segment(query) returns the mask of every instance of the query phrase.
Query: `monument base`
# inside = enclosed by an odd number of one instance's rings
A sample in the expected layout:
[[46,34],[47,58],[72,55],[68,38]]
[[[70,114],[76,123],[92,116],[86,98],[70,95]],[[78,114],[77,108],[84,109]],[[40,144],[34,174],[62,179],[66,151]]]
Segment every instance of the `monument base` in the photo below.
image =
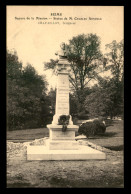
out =
[[27,146],[27,160],[101,160],[106,159],[106,157],[105,153],[102,152],[94,149],[87,146],[81,145],[79,145],[79,149],[77,150],[50,150],[49,151],[48,146]]
[[62,132],[62,125],[54,125],[50,124],[52,125],[47,125],[47,126],[49,129],[50,134],[50,138],[45,140],[44,145],[31,145],[27,146],[27,160],[87,160],[92,159],[99,160],[106,159],[106,157],[105,153],[102,152],[94,149],[88,146],[82,145],[79,144],[78,141],[75,140],[75,131],[78,131],[78,126],[74,125],[68,125],[67,130],[68,131]]
[[49,149],[50,150],[77,150],[78,148],[78,142],[74,140],[70,141],[71,140],[64,140],[66,141],[62,140],[61,141],[59,140],[49,140],[47,144],[47,146]]

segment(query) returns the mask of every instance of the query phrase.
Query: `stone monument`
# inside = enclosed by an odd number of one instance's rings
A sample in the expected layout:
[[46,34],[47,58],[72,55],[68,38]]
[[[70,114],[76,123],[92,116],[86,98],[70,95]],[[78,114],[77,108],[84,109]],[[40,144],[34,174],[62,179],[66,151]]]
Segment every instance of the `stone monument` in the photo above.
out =
[[[35,146],[28,146],[27,149],[27,160],[78,160],[97,159],[105,159],[105,154],[97,150],[95,150],[87,146],[83,146],[78,144],[78,141],[75,140],[75,132],[79,130],[77,125],[73,125],[72,118],[70,114],[69,97],[69,68],[68,70],[69,64],[66,54],[66,48],[64,43],[62,43],[61,46],[61,50],[57,53],[59,56],[59,60],[57,66],[57,82],[56,101],[55,114],[53,118],[52,124],[46,125],[49,130],[49,139],[46,140],[45,145]],[[64,125],[60,122],[62,117],[67,119],[67,123],[65,126],[64,131],[63,129]]]
[[[74,125],[73,124],[71,115],[69,115],[69,80],[68,76],[69,72],[68,67],[69,63],[67,60],[65,45],[63,42],[61,45],[61,49],[58,53],[59,57],[59,60],[57,66],[57,84],[56,101],[56,105],[55,114],[53,118],[52,124],[47,126],[49,129],[50,134],[49,149],[55,150],[61,150],[59,149],[67,150],[78,149],[77,143],[75,139],[75,131],[78,131],[78,126]],[[62,127],[59,123],[60,116],[63,116],[61,115],[69,116],[69,122],[68,124],[67,129],[64,133],[62,130]]]

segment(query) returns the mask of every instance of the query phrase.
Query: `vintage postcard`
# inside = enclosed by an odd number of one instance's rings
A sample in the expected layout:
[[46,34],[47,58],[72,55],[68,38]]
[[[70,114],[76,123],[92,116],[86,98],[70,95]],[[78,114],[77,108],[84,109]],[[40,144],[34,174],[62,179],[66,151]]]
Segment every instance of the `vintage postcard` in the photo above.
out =
[[124,78],[124,6],[51,6],[47,5],[35,6],[12,6],[8,5],[6,8],[6,18],[7,62],[6,66],[7,72],[7,187],[10,188],[79,188],[124,188],[123,148],[124,150],[123,140]]

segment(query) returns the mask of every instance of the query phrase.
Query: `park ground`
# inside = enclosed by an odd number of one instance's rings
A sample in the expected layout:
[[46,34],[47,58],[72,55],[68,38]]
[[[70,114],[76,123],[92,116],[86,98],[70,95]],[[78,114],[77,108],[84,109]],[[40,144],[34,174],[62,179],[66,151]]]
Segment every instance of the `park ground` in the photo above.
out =
[[25,130],[15,131],[11,131],[7,132],[7,188],[124,188],[124,157],[123,124],[123,120],[114,120],[111,125],[107,127],[105,134],[93,137],[88,139],[79,137],[77,133],[76,135],[78,140],[86,141],[99,146],[103,149],[101,150],[106,153],[106,160],[98,160],[76,161],[27,161],[26,156],[26,147],[27,143],[36,139],[40,139],[44,137],[49,137],[48,128]]

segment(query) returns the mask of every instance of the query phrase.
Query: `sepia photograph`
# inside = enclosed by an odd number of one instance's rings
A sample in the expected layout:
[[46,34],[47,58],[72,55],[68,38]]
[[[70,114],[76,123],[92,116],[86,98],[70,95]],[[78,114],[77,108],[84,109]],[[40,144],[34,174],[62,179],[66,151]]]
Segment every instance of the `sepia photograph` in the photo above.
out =
[[124,188],[124,6],[77,6],[29,5],[6,5],[6,100],[7,104],[6,109],[7,117],[6,140],[6,188]]

